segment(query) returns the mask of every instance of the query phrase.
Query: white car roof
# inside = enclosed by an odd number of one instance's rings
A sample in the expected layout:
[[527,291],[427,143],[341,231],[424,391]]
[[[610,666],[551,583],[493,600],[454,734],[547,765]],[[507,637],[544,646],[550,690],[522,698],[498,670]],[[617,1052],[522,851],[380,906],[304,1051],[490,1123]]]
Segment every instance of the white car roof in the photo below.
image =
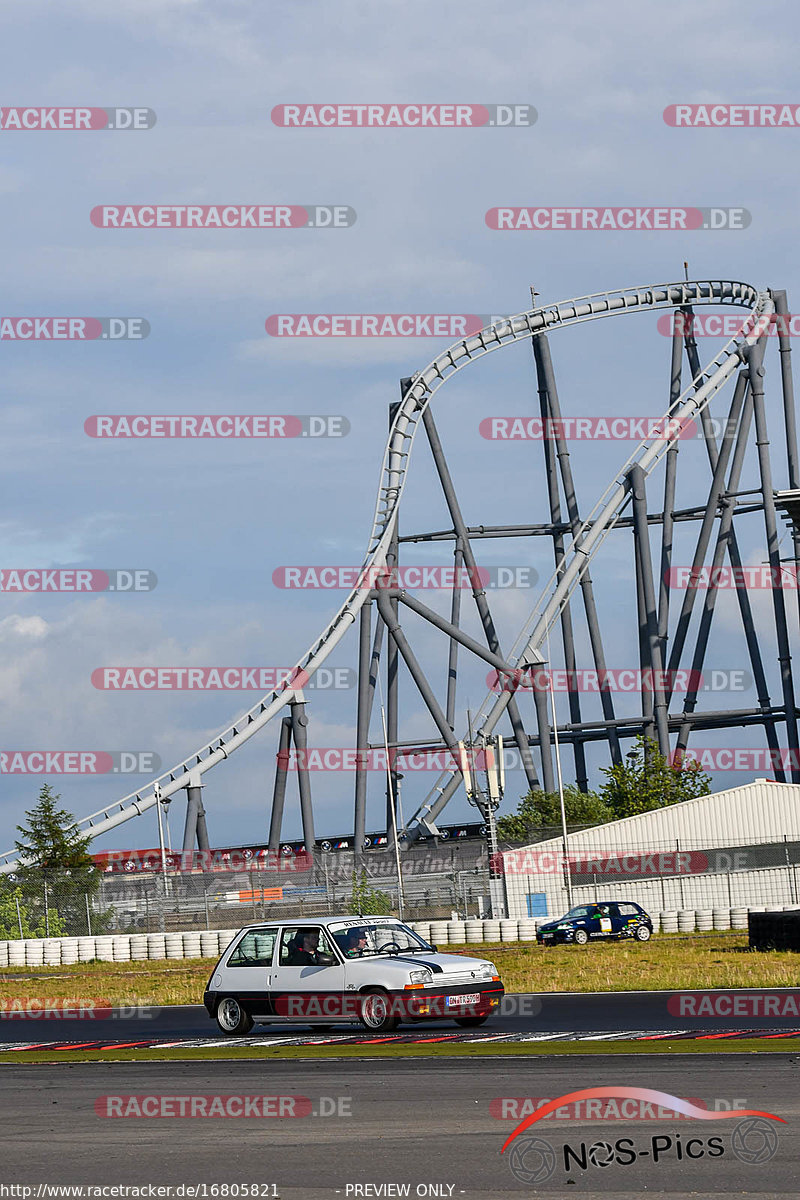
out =
[[340,925],[361,926],[366,924],[385,923],[389,922],[403,924],[399,918],[391,916],[354,916],[350,914],[344,914],[337,916],[318,917],[314,916],[301,916],[293,918],[264,919],[239,927],[240,929],[259,928],[266,926],[286,926],[294,928],[301,926],[325,926]]

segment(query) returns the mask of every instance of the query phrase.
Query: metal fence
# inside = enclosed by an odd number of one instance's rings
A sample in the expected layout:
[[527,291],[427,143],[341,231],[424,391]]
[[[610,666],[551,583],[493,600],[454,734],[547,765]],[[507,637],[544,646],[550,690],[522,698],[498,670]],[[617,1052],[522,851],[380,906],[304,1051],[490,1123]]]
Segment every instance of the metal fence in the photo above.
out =
[[[394,851],[372,851],[356,873],[352,853],[318,854],[313,862],[305,857],[268,864],[255,861],[246,869],[207,869],[191,866],[162,872],[128,857],[119,869],[100,874],[93,889],[81,890],[59,872],[37,871],[22,884],[13,876],[0,877],[0,940],[27,937],[91,936],[109,933],[148,933],[227,929],[260,920],[297,916],[319,916],[358,911],[359,899],[364,912],[399,913],[401,900]],[[402,911],[405,919],[463,919],[488,915],[489,878],[486,848],[480,841],[433,850],[413,847],[402,853]]]
[[[38,871],[23,881],[0,875],[0,939],[231,929],[254,921],[299,916],[321,916],[360,911],[400,914],[396,856],[391,849],[365,854],[362,873],[356,876],[351,852],[320,853],[313,859],[253,862],[243,869],[189,867],[162,872],[128,858],[121,869],[100,874],[93,889],[82,890],[58,872]],[[651,913],[774,906],[800,906],[800,841],[784,840],[733,846],[707,838],[702,845],[683,840],[657,845],[617,845],[609,851],[569,848],[571,899],[574,904],[605,899],[634,900]],[[504,916],[515,919],[561,915],[569,905],[560,843],[545,840],[518,848],[504,846],[503,871],[507,913],[491,913],[487,849],[482,842],[472,840],[459,844],[412,846],[401,851],[402,913],[407,920],[452,920]]]

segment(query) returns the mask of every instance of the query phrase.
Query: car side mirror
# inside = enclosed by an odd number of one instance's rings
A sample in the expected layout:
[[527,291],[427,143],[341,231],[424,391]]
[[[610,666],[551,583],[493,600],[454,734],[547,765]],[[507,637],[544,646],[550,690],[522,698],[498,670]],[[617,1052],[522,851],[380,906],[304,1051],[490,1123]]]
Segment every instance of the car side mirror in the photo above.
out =
[[434,953],[438,953],[438,949],[436,945],[432,945],[430,950]]

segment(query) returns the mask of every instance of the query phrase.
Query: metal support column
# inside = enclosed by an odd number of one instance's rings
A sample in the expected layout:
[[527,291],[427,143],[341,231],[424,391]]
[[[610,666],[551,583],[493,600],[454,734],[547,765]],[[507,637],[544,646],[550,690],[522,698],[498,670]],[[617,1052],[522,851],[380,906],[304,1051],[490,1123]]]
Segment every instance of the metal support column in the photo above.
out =
[[[660,563],[658,622],[658,634],[661,646],[662,661],[667,662],[670,593],[669,576],[672,559],[675,496],[678,453],[677,443],[673,443],[666,453],[664,498]],[[669,415],[681,394],[683,346],[683,331],[681,323],[686,319],[685,309],[675,313],[671,346],[670,384],[669,391]]]
[[762,342],[751,350],[748,356],[749,379],[752,397],[763,502],[768,557],[771,573],[773,606],[775,620],[782,691],[786,715],[787,742],[791,755],[791,776],[794,783],[800,782],[800,762],[798,758],[798,730],[784,593],[782,588],[780,555],[769,452],[769,442],[764,401],[763,381],[765,372],[763,364],[764,347]]
[[303,836],[307,855],[313,855],[315,851],[315,838],[309,773],[307,763],[307,734],[308,718],[304,700],[293,700],[290,705],[291,713],[292,740],[296,751],[298,780]]
[[371,602],[367,602],[361,607],[359,625],[358,690],[357,705],[355,802],[354,821],[354,853],[357,864],[363,856],[365,836],[368,769],[368,741],[372,694],[370,687]]
[[647,655],[651,674],[652,700],[659,751],[665,756],[669,756],[669,738],[667,705],[664,692],[661,646],[658,635],[656,606],[647,515],[647,503],[644,472],[635,464],[629,473],[631,489],[635,539],[643,600]]
[[[543,446],[550,516],[553,527],[552,539],[555,567],[559,569],[565,558],[564,536],[560,528],[562,521],[560,496],[555,448],[552,436],[554,413],[551,397],[556,388],[548,344],[545,336],[541,335],[532,339],[533,350],[538,380],[538,390],[543,431]],[[577,688],[576,662],[573,625],[570,604],[566,603],[561,610],[560,619],[563,651],[568,684],[567,691],[571,723],[581,723],[580,697]],[[577,740],[573,748],[577,787],[585,793],[588,789],[588,779],[584,747]]]
[[[458,644],[455,639],[451,637],[449,646],[447,680],[446,711],[446,718],[451,728],[455,728],[455,706],[456,700]],[[459,626],[461,603],[461,578],[463,570],[464,556],[461,539],[456,537],[454,556],[454,575],[451,602],[450,621],[453,626]]]
[[204,810],[202,802],[202,784],[199,772],[193,771],[189,775],[190,781],[186,788],[187,798],[187,808],[183,839],[183,849],[184,853],[193,851],[195,847],[195,839],[200,850],[209,850],[209,843]]
[[281,721],[276,771],[274,783],[268,845],[269,851],[277,851],[280,844],[287,778],[290,754],[291,726],[291,717],[286,716]]

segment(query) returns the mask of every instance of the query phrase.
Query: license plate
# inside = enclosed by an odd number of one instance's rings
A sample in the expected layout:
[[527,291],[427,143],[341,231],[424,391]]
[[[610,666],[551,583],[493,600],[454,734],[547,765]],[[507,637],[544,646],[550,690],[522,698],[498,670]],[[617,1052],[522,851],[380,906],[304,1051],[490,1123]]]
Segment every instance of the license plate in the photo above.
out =
[[465,1005],[477,1004],[480,1000],[480,994],[466,994],[446,997],[446,1006],[455,1007]]
[[553,935],[555,934],[547,932],[542,934],[543,939],[551,939],[555,936]]

